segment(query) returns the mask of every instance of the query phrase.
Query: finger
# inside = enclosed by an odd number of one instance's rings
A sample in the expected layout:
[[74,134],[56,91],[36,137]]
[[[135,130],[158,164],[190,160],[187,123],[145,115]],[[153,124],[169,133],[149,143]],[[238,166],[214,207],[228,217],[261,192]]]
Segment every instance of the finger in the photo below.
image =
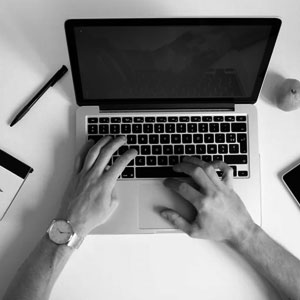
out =
[[88,142],[84,144],[84,145],[77,156],[75,162],[74,167],[74,171],[75,173],[79,173],[81,170],[83,166],[84,162],[84,160],[87,154],[90,149],[94,144],[94,142],[93,140],[89,140]]
[[103,147],[98,155],[98,156],[93,167],[93,172],[94,172],[96,176],[100,176],[102,174],[109,162],[114,153],[123,145],[126,143],[126,137],[124,136],[120,136],[108,143]]
[[161,211],[161,216],[169,222],[176,228],[190,235],[192,231],[192,225],[178,213],[176,211],[169,209],[163,209],[165,210]]
[[223,187],[223,183],[222,182],[217,174],[215,169],[219,167],[216,167],[211,163],[204,162],[204,161],[194,157],[184,157],[183,161],[185,162],[192,163],[201,167],[205,172],[210,179],[215,185],[219,187]]
[[211,180],[206,173],[203,168],[199,166],[192,163],[184,162],[178,164],[173,167],[174,171],[178,172],[182,172],[188,175],[199,185],[200,191],[202,191],[205,193],[215,188],[215,187]]
[[212,164],[214,168],[219,169],[223,172],[222,179],[222,180],[229,188],[233,188],[233,169],[225,163],[222,161],[213,161]]
[[104,177],[108,182],[110,186],[110,188],[113,188],[119,176],[121,175],[125,168],[130,162],[132,160],[136,157],[138,153],[136,149],[130,149],[127,151],[117,159],[114,163],[104,175]]
[[112,137],[110,136],[105,136],[96,143],[88,152],[86,156],[82,170],[85,171],[87,171],[91,169],[94,164],[96,160],[99,155],[99,153],[103,147],[111,141]]
[[167,187],[174,191],[192,204],[197,210],[197,211],[201,210],[202,206],[202,200],[204,196],[203,194],[195,189],[185,181],[180,181],[176,179],[172,178],[168,178],[163,182],[166,187]]

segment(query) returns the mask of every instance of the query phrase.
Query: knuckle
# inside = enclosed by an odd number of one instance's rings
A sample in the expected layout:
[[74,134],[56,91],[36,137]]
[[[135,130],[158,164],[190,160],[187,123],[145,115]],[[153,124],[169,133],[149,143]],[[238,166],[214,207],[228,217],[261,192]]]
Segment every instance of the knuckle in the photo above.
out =
[[191,173],[192,178],[193,177],[197,177],[201,176],[201,168],[199,167],[197,167],[193,169]]
[[181,182],[178,187],[178,189],[181,193],[185,193],[186,192],[188,188],[188,184],[185,182]]
[[215,170],[213,166],[211,165],[207,165],[204,167],[204,171],[208,174],[213,174],[211,173],[215,172]]

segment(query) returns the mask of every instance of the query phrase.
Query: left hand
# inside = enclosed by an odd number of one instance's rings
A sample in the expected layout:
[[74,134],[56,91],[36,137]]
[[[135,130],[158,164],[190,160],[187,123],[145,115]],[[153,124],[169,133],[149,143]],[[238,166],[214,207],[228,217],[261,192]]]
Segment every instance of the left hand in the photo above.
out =
[[113,140],[110,136],[105,136],[94,145],[89,142],[84,149],[82,154],[78,157],[75,166],[75,172],[58,215],[58,218],[62,218],[70,221],[74,230],[80,237],[84,237],[92,230],[96,227],[106,222],[113,213],[117,207],[118,203],[114,189],[117,179],[131,160],[137,155],[137,151],[133,149],[129,150],[117,159],[111,167],[107,170],[107,166],[111,157],[127,140],[123,137],[119,137]]

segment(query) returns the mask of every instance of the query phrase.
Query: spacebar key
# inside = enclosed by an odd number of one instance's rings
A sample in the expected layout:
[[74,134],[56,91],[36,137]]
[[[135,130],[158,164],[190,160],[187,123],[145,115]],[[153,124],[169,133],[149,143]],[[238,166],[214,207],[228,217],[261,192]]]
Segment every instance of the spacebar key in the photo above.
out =
[[173,171],[172,167],[136,167],[136,178],[157,178],[176,177],[187,177],[187,175],[186,174]]

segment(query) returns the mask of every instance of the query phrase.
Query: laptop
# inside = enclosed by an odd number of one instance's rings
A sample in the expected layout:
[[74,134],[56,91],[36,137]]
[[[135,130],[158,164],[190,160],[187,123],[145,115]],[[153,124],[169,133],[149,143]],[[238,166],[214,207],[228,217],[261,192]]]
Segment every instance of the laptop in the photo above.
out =
[[122,173],[116,185],[116,191],[120,200],[119,208],[107,223],[94,230],[95,234],[123,234],[178,232],[158,214],[163,207],[172,208],[180,212],[187,220],[192,221],[195,216],[195,209],[185,200],[163,186],[163,178],[183,176],[172,171],[172,166],[182,160],[184,156],[194,156],[205,161],[223,160],[234,170],[234,188],[245,204],[255,222],[261,225],[260,168],[260,159],[258,147],[258,130],[257,113],[255,107],[281,24],[278,18],[153,18],[149,19],[75,19],[64,22],[76,99],[78,106],[76,116],[76,146],[77,152],[90,138],[96,141],[106,135],[126,135],[127,143],[116,152],[111,159],[110,164],[130,148],[136,148],[139,154]]

